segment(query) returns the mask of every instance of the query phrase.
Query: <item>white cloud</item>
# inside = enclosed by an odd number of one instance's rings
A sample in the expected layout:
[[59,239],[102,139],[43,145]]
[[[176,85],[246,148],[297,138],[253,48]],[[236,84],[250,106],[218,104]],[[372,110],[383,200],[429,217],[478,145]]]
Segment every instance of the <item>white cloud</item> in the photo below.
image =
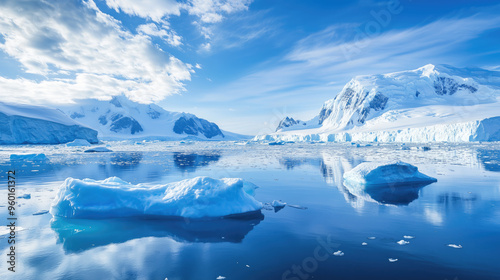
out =
[[189,13],[196,16],[200,18],[201,22],[206,23],[213,23],[220,22],[223,18],[223,14],[229,14],[240,11],[247,10],[252,0],[190,0],[184,7]]
[[200,50],[205,52],[209,52],[211,49],[211,45],[208,41],[207,43],[203,43],[200,47]]
[[247,10],[252,0],[189,0],[181,3],[174,0],[145,0],[141,1],[131,0],[106,0],[107,6],[118,12],[122,11],[124,13],[145,18],[150,19],[156,22],[161,22],[165,18],[172,15],[179,16],[182,10],[186,11],[190,14],[198,17],[204,23],[213,23],[220,22],[223,18],[224,14],[229,14],[240,11]]
[[[128,0],[106,0],[106,4],[111,8],[116,10],[117,12],[121,11],[127,14],[153,20],[158,23],[165,22],[165,19],[172,15],[179,15],[183,10],[199,19],[193,22],[199,30],[206,40],[210,40],[213,33],[214,24],[219,23],[223,20],[225,15],[247,10],[253,0],[190,0],[180,3],[173,0],[147,0],[145,4],[144,1]],[[209,42],[205,42],[199,47],[205,51],[211,51],[211,45]]]
[[[32,1],[16,1],[0,2],[0,33],[5,40],[0,45],[0,49],[20,62],[26,72],[44,75],[46,79],[39,81],[0,78],[2,89],[0,95],[3,100],[24,101],[28,98],[46,102],[59,102],[78,97],[99,97],[103,98],[122,93],[137,101],[145,102],[160,100],[167,96],[184,90],[183,81],[190,80],[193,70],[191,66],[164,52],[153,44],[147,32],[131,33],[123,29],[120,22],[108,15],[101,12],[92,0],[81,3],[60,0],[48,2]],[[179,44],[181,38],[176,38],[174,33],[156,28],[157,33],[166,32],[165,38],[170,39],[173,45]],[[152,26],[150,32],[154,33]]]
[[182,45],[182,37],[178,35],[175,31],[171,29],[167,26],[163,24],[160,28],[154,23],[149,23],[147,24],[143,24],[138,26],[137,28],[137,32],[140,33],[151,36],[154,36],[162,38],[165,42],[173,46],[177,47],[181,45]]
[[143,0],[139,1],[135,0],[106,0],[107,6],[113,9],[118,12],[122,11],[127,14],[137,16],[144,18],[148,18],[156,22],[160,22],[163,18],[172,15],[180,16],[181,4],[174,0]]

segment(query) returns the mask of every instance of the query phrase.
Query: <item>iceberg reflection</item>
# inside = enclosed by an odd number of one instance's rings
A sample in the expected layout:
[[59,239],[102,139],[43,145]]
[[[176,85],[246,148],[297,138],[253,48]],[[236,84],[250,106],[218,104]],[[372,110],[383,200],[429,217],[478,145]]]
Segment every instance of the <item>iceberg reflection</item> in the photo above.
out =
[[348,190],[350,194],[358,198],[368,201],[375,202],[386,205],[394,205],[399,206],[408,205],[414,200],[418,199],[420,189],[432,183],[394,184],[386,185],[366,186],[366,185],[344,182],[344,187]]
[[218,152],[214,152],[205,154],[187,153],[177,152],[173,152],[173,158],[175,167],[181,171],[192,172],[196,171],[197,168],[207,166],[212,163],[219,161],[222,155]]
[[258,214],[246,217],[234,218],[223,218],[215,220],[166,219],[143,219],[137,218],[96,220],[78,219],[69,219],[58,217],[54,217],[51,221],[51,228],[56,234],[59,243],[62,243],[65,253],[76,253],[88,250],[97,247],[126,242],[130,240],[148,237],[168,237],[179,242],[193,242],[209,243],[228,242],[237,243],[241,242],[250,231],[264,219],[264,215],[259,212]]

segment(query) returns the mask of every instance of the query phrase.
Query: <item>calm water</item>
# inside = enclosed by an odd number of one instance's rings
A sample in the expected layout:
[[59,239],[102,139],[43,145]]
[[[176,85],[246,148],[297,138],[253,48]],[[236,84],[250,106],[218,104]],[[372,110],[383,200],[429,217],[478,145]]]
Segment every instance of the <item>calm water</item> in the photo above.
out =
[[[215,279],[219,276],[234,279],[500,279],[498,267],[500,247],[500,144],[450,145],[431,145],[431,151],[403,150],[397,144],[356,148],[347,144],[288,144],[283,146],[241,145],[230,143],[198,143],[187,146],[172,142],[135,144],[114,142],[109,144],[114,153],[86,154],[83,149],[58,146],[0,146],[1,195],[0,220],[5,224],[7,215],[6,171],[16,169],[17,195],[31,194],[31,199],[18,199],[18,225],[24,229],[17,232],[16,253],[16,273],[7,272],[6,256],[8,252],[6,235],[0,237],[1,262],[0,279]],[[50,214],[31,215],[40,210],[48,210],[61,182],[68,177],[100,179],[116,176],[133,183],[162,184],[203,175],[214,177],[240,177],[257,184],[256,199],[265,203],[278,199],[307,209],[287,207],[277,211],[271,208],[262,211],[262,216],[236,220],[196,221],[184,219],[174,220],[119,219],[109,220],[76,220],[54,219]],[[342,184],[342,174],[364,161],[400,159],[418,166],[421,172],[437,178],[438,182],[422,187],[391,189],[367,193],[350,189]],[[37,153],[44,152],[50,159],[50,163],[9,162],[10,153]],[[413,236],[405,246],[397,244],[404,236]],[[461,249],[451,248],[448,244],[462,245]],[[331,254],[340,250],[343,256]],[[390,263],[388,258],[399,259]]]

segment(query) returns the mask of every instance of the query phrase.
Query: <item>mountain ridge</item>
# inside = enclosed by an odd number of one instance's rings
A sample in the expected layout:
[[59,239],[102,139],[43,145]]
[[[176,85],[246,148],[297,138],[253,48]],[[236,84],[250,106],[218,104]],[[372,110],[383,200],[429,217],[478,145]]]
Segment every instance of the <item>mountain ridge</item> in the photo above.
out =
[[85,99],[79,100],[73,105],[65,105],[58,107],[64,112],[76,121],[94,129],[98,131],[101,139],[113,140],[118,139],[145,138],[156,138],[170,140],[174,140],[187,138],[199,140],[226,140],[226,136],[216,124],[188,113],[172,112],[166,110],[155,104],[141,104],[130,100],[123,95],[114,97],[110,100]]

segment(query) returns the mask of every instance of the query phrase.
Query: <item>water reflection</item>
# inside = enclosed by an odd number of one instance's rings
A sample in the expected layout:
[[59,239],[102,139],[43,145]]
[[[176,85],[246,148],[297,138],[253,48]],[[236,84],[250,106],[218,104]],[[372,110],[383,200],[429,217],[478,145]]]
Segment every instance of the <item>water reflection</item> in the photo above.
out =
[[141,161],[143,158],[143,153],[141,152],[132,152],[130,153],[120,152],[118,153],[113,153],[110,157],[110,162],[111,164],[117,166],[127,166],[131,167],[139,165]]
[[211,220],[165,219],[143,219],[137,218],[94,220],[78,219],[67,219],[58,217],[54,217],[51,221],[51,228],[57,235],[58,242],[62,243],[63,248],[66,253],[75,253],[85,251],[97,247],[126,242],[130,240],[148,237],[168,237],[180,242],[195,242],[210,243],[227,242],[238,243],[242,241],[248,233],[264,219],[264,215],[260,212],[250,217],[234,219],[230,218]]
[[414,200],[418,199],[420,190],[430,183],[390,185],[374,186],[367,186],[356,184],[350,184],[346,182],[344,185],[351,195],[355,196],[357,199],[361,199],[386,205],[390,205],[401,206],[410,204]]
[[481,162],[485,170],[490,171],[496,172],[500,172],[500,150],[492,150],[478,149],[477,152],[477,156]]
[[318,167],[323,177],[327,183],[337,188],[343,195],[346,201],[354,208],[363,208],[366,202],[370,202],[379,204],[401,206],[407,205],[419,198],[419,191],[428,184],[417,184],[393,186],[379,186],[375,188],[371,187],[367,188],[359,185],[349,185],[344,183],[343,174],[365,161],[365,158],[348,152],[339,153],[328,151],[323,151],[320,158],[299,158],[285,157],[279,160],[280,164],[290,170],[301,165],[309,165]]
[[173,158],[175,167],[184,172],[194,172],[197,168],[209,165],[210,164],[219,161],[221,157],[221,152],[215,151],[210,153],[202,154],[175,152],[173,154]]

